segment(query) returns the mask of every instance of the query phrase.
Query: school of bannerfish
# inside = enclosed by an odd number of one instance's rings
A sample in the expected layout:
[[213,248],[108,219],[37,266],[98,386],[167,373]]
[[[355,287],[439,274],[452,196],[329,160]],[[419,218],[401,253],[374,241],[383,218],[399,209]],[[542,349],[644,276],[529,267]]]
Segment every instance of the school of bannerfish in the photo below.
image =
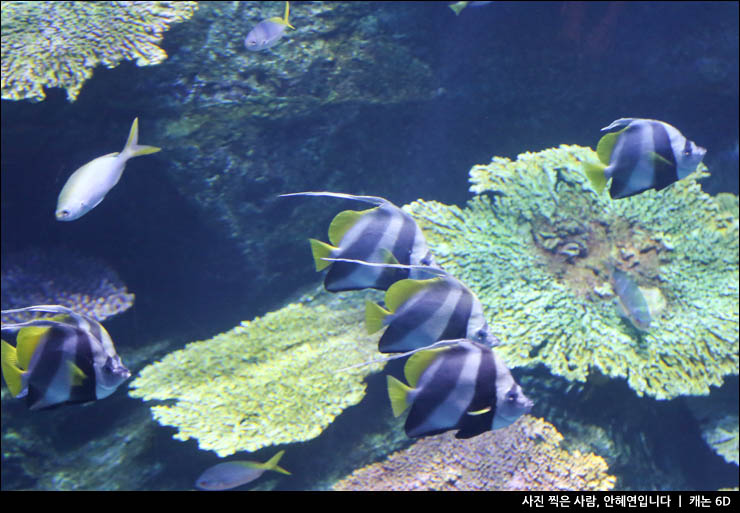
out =
[[[400,353],[390,358],[408,357],[403,370],[408,385],[389,375],[386,384],[394,416],[410,408],[404,430],[409,437],[422,437],[455,430],[457,438],[467,438],[510,425],[534,406],[494,348],[499,341],[489,328],[480,302],[471,289],[442,269],[436,262],[420,228],[409,214],[384,198],[322,191],[285,194],[281,197],[313,196],[349,199],[374,205],[365,211],[346,210],[336,215],[329,228],[329,243],[310,239],[316,270],[327,270],[323,283],[328,292],[376,289],[385,291],[385,306],[366,301],[366,328],[371,333],[386,328],[379,342],[380,353]],[[2,324],[2,375],[14,398],[25,398],[29,409],[44,409],[62,404],[96,401],[110,395],[131,375],[118,356],[108,332],[95,320],[58,305],[37,305],[1,312],[5,314],[27,311],[55,314],[51,317]],[[622,117],[601,130],[612,131],[599,141],[597,152],[600,162],[584,163],[584,172],[599,193],[610,183],[609,193],[613,199],[633,196],[649,189],[661,190],[694,171],[706,152],[666,122]],[[128,158],[160,151],[158,147],[138,145],[138,117],[133,123],[124,150],[97,158],[74,172],[61,190],[55,215],[59,221],[73,221],[91,211],[119,181]],[[283,450],[266,462],[232,461],[209,468],[195,481],[198,489],[231,489],[255,480],[267,470],[290,474],[277,465]],[[623,312],[639,329],[649,330],[650,316],[641,293],[625,271],[613,267],[612,274]],[[257,51],[273,47],[289,27],[289,5],[286,1],[284,17],[269,18],[256,26],[245,39],[246,50]]]

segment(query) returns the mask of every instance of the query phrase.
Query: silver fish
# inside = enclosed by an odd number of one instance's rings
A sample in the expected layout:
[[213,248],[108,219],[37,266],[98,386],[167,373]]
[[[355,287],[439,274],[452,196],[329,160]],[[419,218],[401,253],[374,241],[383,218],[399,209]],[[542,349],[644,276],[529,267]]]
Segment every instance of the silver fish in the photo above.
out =
[[69,178],[60,192],[56,209],[56,219],[60,221],[70,221],[78,219],[97,206],[105,197],[108,192],[118,183],[125,168],[126,162],[133,157],[159,152],[160,148],[142,145],[138,145],[138,117],[133,121],[128,139],[124,148],[120,153],[112,153],[96,158],[75,171]]
[[283,449],[265,463],[260,463],[252,461],[232,461],[218,464],[209,468],[200,475],[196,481],[195,486],[204,490],[225,490],[234,488],[251,482],[259,478],[265,471],[270,470],[290,475],[288,471],[279,466],[278,463],[285,451]]
[[271,47],[278,43],[287,28],[296,29],[289,22],[289,2],[286,1],[284,17],[273,17],[262,21],[255,26],[248,34],[244,43],[247,50],[252,51],[260,51]]

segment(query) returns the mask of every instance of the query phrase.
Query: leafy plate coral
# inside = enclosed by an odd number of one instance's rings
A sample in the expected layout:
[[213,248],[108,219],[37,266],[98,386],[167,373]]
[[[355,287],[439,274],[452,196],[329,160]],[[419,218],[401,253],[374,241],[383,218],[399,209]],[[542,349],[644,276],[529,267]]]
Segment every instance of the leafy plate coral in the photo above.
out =
[[66,1],[2,1],[2,98],[14,100],[30,98],[39,102],[45,98],[44,87],[64,87],[69,101],[74,101],[85,81],[92,76],[92,70],[100,64],[112,69],[124,60],[135,60],[138,66],[154,65],[163,61],[168,55],[157,45],[170,25],[190,18],[197,7],[197,2],[149,1],[88,1],[84,2]]
[[214,451],[222,457],[241,451],[254,451],[265,446],[308,440],[316,437],[346,408],[359,402],[365,394],[364,376],[383,368],[378,363],[347,370],[341,369],[378,358],[377,337],[367,335],[364,326],[364,299],[362,294],[334,297],[322,291],[316,298],[309,298],[238,326],[207,341],[194,342],[143,369],[131,386],[130,395],[147,400],[175,400],[174,404],[152,406],[153,416],[160,424],[174,426],[180,431],[174,437],[181,440],[198,439],[200,448]]
[[[544,364],[554,373],[570,380],[585,381],[591,374],[625,378],[635,392],[665,400],[683,394],[708,394],[710,385],[720,385],[725,375],[738,373],[738,213],[733,209],[702,192],[697,180],[707,175],[701,170],[661,191],[652,191],[616,201],[593,190],[582,172],[582,161],[597,159],[592,149],[564,145],[559,148],[519,155],[516,161],[495,157],[490,164],[474,166],[471,171],[471,191],[477,194],[464,208],[420,200],[404,207],[417,219],[439,263],[475,290],[484,305],[493,332],[505,343],[500,351],[510,367]],[[628,271],[648,296],[653,318],[649,332],[640,332],[618,314],[609,277],[610,263]]]

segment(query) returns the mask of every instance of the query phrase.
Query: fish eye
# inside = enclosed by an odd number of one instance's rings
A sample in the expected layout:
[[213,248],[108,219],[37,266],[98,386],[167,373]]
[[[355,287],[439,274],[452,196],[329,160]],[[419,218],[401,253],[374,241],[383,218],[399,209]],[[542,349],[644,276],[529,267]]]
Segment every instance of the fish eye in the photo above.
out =
[[506,401],[509,403],[514,403],[517,399],[518,393],[517,395],[516,391],[511,390],[513,391],[509,391],[506,396]]

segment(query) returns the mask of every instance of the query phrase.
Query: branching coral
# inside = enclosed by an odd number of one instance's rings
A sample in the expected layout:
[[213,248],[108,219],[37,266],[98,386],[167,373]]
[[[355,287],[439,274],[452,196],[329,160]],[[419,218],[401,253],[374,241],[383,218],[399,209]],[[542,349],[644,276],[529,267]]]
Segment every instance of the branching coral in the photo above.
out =
[[[592,150],[571,145],[553,149],[520,155],[516,161],[495,157],[489,165],[474,166],[471,172],[472,191],[478,194],[463,209],[434,202],[419,201],[404,207],[416,217],[439,263],[474,290],[486,308],[492,331],[505,343],[499,350],[511,367],[544,363],[556,375],[584,382],[591,372],[626,379],[635,392],[665,399],[684,394],[708,394],[710,385],[722,384],[723,376],[738,373],[738,212],[702,192],[697,180],[706,175],[702,170],[660,192],[652,191],[616,201],[592,190],[581,170],[583,160],[596,158]],[[641,333],[618,315],[609,281],[610,263],[628,271],[640,287],[650,292],[654,319],[649,332]]]
[[[125,311],[133,305],[135,295],[128,292],[125,285],[114,270],[103,261],[65,248],[56,248],[51,253],[32,248],[3,256],[0,277],[0,301],[3,310],[41,304],[59,304],[101,321]],[[7,315],[7,321],[16,321],[27,320],[35,315],[29,312]]]
[[92,71],[99,63],[111,69],[124,60],[135,60],[138,66],[154,65],[163,61],[168,55],[157,45],[170,25],[190,18],[197,7],[197,2],[145,1],[140,2],[122,1],[117,2],[101,1],[77,2],[71,1],[37,2],[2,1],[2,98],[14,100],[29,98],[40,101],[45,98],[44,87],[64,87],[69,101],[75,100],[84,82],[92,76]]
[[380,357],[377,351],[377,336],[367,336],[363,323],[363,295],[332,296],[324,292],[314,298],[290,305],[232,329],[209,340],[192,343],[142,370],[131,386],[130,395],[148,400],[176,400],[175,404],[152,406],[153,417],[161,424],[175,426],[180,430],[174,437],[181,440],[197,438],[201,448],[214,451],[223,457],[239,451],[253,451],[269,445],[309,440],[316,437],[346,408],[359,402],[365,394],[364,376],[383,368],[381,363],[345,370],[341,369]]
[[452,432],[422,439],[408,449],[394,453],[386,460],[357,470],[334,486],[336,490],[607,490],[614,488],[615,478],[607,473],[607,465],[602,457],[592,454],[570,453],[559,448],[562,437],[552,425],[543,420],[526,415],[512,425],[496,431],[490,431],[471,439],[455,439]]

